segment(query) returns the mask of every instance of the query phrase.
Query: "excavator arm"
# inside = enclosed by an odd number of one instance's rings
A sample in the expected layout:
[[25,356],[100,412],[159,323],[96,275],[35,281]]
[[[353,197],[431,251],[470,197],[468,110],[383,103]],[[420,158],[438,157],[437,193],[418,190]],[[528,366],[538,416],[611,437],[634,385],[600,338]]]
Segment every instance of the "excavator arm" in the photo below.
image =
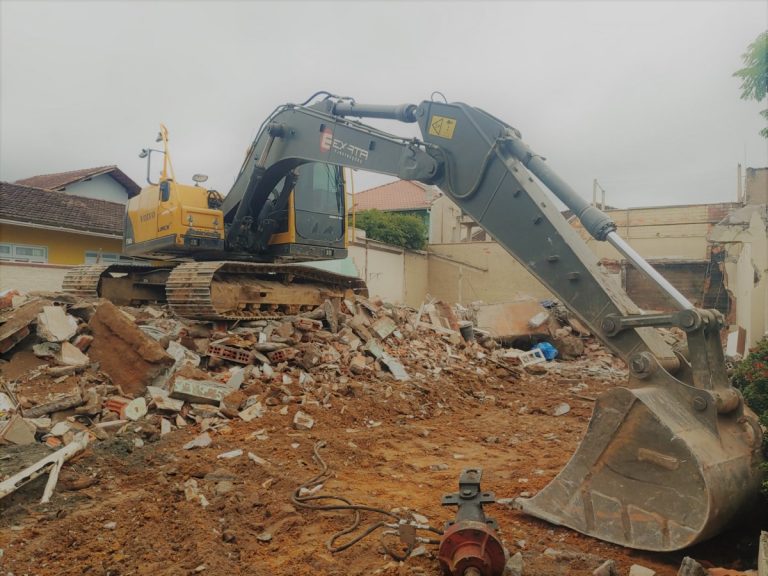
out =
[[[243,251],[263,248],[273,231],[268,199],[280,181],[305,162],[321,162],[435,184],[537,278],[630,367],[630,384],[599,396],[587,433],[579,448],[561,473],[533,498],[518,502],[524,512],[611,542],[646,550],[676,550],[715,535],[751,505],[759,490],[762,431],[753,413],[746,408],[739,393],[729,386],[720,337],[723,319],[717,311],[697,309],[618,236],[609,217],[587,202],[553,172],[540,156],[531,151],[515,129],[480,109],[458,103],[423,102],[419,105],[379,106],[330,97],[313,105],[283,105],[265,121],[223,206],[229,247]],[[597,258],[556,208],[555,197],[570,207],[593,237],[610,243],[674,302],[679,311],[672,314],[644,314],[598,264]],[[352,117],[418,122],[423,139],[402,139],[348,118]],[[673,350],[655,329],[664,326],[681,328],[687,335],[687,355]]]
[[425,152],[425,143],[399,138],[360,123],[352,122],[334,114],[337,103],[328,99],[311,106],[286,105],[279,108],[265,121],[248,153],[240,172],[222,207],[227,228],[226,242],[232,249],[250,252],[259,252],[265,250],[277,223],[271,216],[271,207],[284,204],[291,187],[284,185],[272,203],[268,199],[283,178],[290,178],[293,170],[302,164],[316,162],[351,167],[411,180],[429,181],[437,175],[438,162]]

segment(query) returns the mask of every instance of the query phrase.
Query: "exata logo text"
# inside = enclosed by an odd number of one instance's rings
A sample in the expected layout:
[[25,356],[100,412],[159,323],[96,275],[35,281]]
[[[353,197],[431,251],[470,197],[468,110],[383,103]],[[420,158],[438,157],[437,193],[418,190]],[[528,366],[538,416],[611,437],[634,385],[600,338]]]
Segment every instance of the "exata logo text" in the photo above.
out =
[[325,152],[333,151],[343,157],[354,162],[361,163],[368,159],[368,151],[336,138],[330,130],[326,129],[321,132],[320,149]]

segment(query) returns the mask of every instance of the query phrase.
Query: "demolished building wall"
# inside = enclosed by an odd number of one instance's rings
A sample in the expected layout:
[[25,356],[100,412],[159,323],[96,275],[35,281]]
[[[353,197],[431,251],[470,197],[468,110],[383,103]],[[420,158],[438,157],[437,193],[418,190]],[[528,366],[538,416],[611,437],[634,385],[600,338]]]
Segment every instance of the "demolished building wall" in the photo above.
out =
[[762,168],[747,168],[745,179],[745,203],[757,205],[764,204],[768,204],[768,167]]
[[733,322],[745,331],[746,335],[745,341],[748,346],[754,345],[768,330],[768,207],[764,205],[748,205],[733,212],[716,225],[708,237],[714,246],[722,247],[725,251],[723,262],[724,272],[728,289],[735,298],[736,306]]

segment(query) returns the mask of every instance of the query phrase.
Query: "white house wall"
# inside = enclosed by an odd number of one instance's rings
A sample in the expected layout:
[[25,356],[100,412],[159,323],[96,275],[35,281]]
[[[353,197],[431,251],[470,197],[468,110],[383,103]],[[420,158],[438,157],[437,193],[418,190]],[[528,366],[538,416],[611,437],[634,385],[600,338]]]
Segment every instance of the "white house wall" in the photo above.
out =
[[126,189],[107,174],[103,174],[92,179],[67,186],[63,191],[68,194],[83,197],[103,200],[117,203],[126,204],[128,197]]

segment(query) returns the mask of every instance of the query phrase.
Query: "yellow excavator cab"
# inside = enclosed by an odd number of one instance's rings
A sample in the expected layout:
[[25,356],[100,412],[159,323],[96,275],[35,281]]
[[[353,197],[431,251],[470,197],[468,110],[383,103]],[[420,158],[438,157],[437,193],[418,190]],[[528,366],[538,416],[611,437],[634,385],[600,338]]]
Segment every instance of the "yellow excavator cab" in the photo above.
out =
[[217,192],[200,187],[180,184],[168,178],[155,185],[146,186],[136,197],[129,200],[126,211],[123,253],[133,256],[160,258],[194,252],[203,249],[218,251],[224,250],[224,238],[223,215],[220,209],[221,197]]
[[[275,227],[266,249],[261,251],[240,251],[227,245],[225,241],[227,216],[222,208],[226,201],[219,192],[198,185],[207,177],[196,175],[196,185],[181,184],[176,180],[170,156],[167,129],[162,125],[157,141],[163,141],[163,150],[144,149],[139,156],[148,158],[147,187],[129,201],[126,210],[123,252],[129,256],[165,260],[185,256],[200,260],[260,261],[264,262],[339,259],[347,256],[345,184],[342,168],[322,163],[310,163],[295,169],[295,178],[284,205],[279,202],[285,183],[285,177],[277,182],[267,204]],[[152,152],[163,153],[163,166],[159,183],[152,183],[149,174],[149,159]]]

